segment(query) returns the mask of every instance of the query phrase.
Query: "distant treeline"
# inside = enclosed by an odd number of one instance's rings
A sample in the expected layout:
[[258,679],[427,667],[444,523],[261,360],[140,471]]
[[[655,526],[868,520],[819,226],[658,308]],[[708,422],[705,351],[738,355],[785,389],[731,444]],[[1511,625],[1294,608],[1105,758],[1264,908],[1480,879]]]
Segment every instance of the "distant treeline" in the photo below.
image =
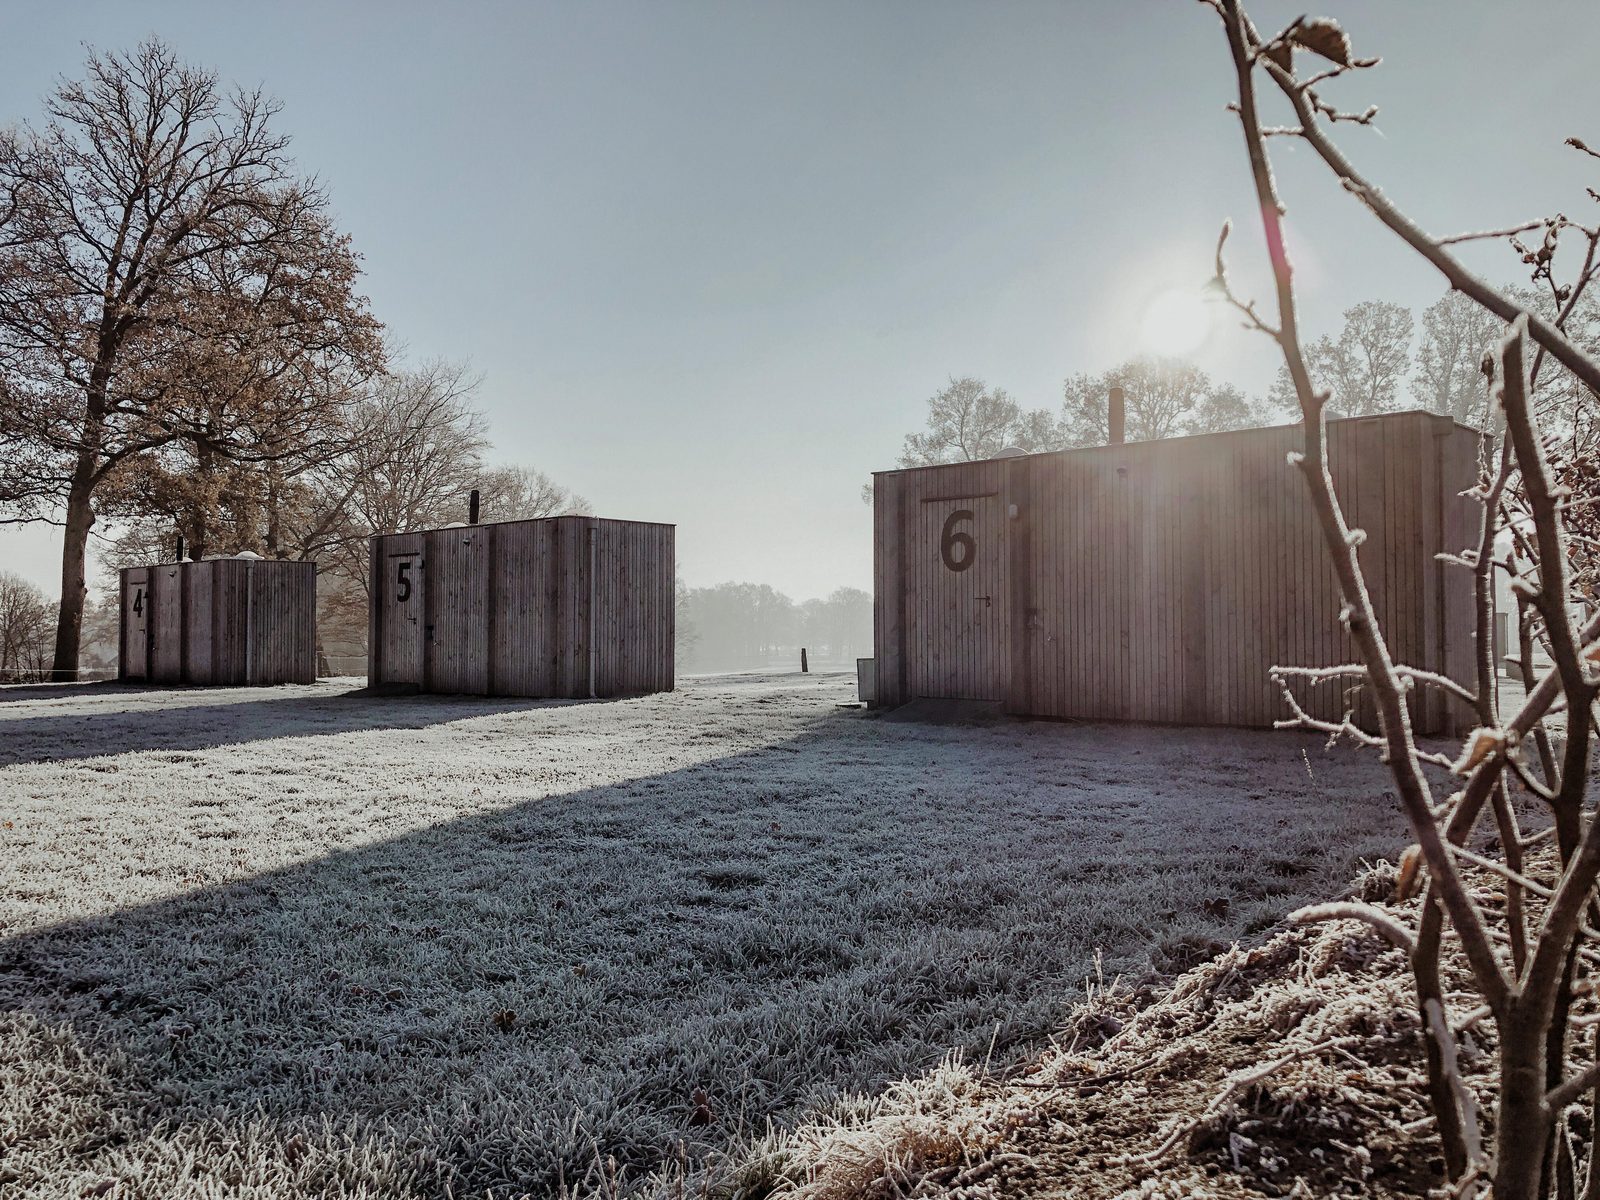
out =
[[800,649],[804,647],[813,666],[836,668],[852,666],[855,658],[872,655],[873,625],[871,594],[858,589],[841,587],[826,598],[796,602],[766,584],[724,583],[711,587],[678,589],[678,672],[703,672],[773,668],[798,669]]

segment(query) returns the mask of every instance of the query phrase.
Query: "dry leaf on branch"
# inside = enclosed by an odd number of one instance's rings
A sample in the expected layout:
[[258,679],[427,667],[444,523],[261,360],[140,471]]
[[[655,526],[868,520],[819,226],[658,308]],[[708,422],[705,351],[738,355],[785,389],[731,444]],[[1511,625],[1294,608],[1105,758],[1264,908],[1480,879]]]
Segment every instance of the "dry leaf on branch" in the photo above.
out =
[[1347,67],[1352,65],[1351,47],[1348,36],[1336,22],[1328,18],[1309,18],[1298,22],[1285,32],[1285,37],[1301,47],[1319,55],[1340,66]]
[[1420,876],[1422,860],[1421,847],[1412,843],[1403,853],[1400,860],[1395,888],[1396,902],[1405,902],[1415,893]]
[[1452,765],[1452,770],[1457,774],[1464,775],[1480,764],[1485,759],[1502,748],[1505,743],[1505,735],[1502,730],[1490,728],[1477,728],[1469,735],[1464,745],[1461,756]]

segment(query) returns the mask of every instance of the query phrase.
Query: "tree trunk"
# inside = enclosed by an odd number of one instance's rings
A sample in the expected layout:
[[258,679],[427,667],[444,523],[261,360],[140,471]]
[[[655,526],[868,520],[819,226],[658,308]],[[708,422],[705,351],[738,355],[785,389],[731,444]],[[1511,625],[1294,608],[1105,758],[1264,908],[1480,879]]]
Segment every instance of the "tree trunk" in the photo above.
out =
[[1494,1200],[1537,1200],[1541,1196],[1543,1171],[1548,1143],[1549,1120],[1544,1100],[1545,1090],[1544,1040],[1537,1022],[1524,1013],[1514,1011],[1500,1026],[1500,1090],[1495,1136]]
[[95,518],[91,501],[92,487],[84,478],[85,471],[80,467],[68,495],[63,547],[61,586],[52,676],[55,681],[77,681],[86,594],[86,555],[88,538]]
[[215,472],[215,455],[210,446],[202,442],[196,446],[196,474],[207,480],[207,488],[201,492],[201,501],[190,506],[188,535],[192,558],[196,561],[203,561],[206,555],[211,553],[212,513],[216,510],[212,499],[211,482]]
[[103,313],[97,356],[85,396],[85,411],[80,443],[66,502],[66,523],[64,531],[61,588],[52,676],[55,681],[70,682],[78,679],[84,609],[87,592],[86,567],[87,541],[95,519],[92,494],[99,481],[107,405],[107,390],[116,356],[116,340],[108,333]]
[[1453,1085],[1444,1072],[1445,1048],[1441,1045],[1430,1021],[1427,1006],[1430,1000],[1438,1002],[1441,1013],[1445,1011],[1439,968],[1440,944],[1444,921],[1442,908],[1430,885],[1424,896],[1423,909],[1412,966],[1426,1055],[1428,1090],[1440,1137],[1448,1182],[1455,1183],[1466,1173],[1469,1163],[1460,1110]]
[[281,549],[281,524],[280,469],[277,463],[273,462],[267,468],[268,482],[267,491],[265,533],[265,557],[279,559],[286,558],[287,554]]

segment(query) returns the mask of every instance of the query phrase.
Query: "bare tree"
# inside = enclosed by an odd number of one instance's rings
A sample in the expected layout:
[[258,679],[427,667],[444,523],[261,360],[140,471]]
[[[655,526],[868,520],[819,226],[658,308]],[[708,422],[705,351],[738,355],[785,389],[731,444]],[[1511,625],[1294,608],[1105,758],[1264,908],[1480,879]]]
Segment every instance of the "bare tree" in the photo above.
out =
[[301,485],[307,519],[303,539],[306,556],[319,560],[319,641],[365,645],[370,594],[368,539],[373,534],[427,528],[466,518],[468,495],[488,445],[486,423],[470,400],[480,381],[465,364],[435,361],[382,378],[356,406],[351,418],[353,433],[346,452],[308,473]]
[[1487,396],[1482,369],[1483,360],[1503,336],[1503,323],[1462,294],[1450,291],[1423,312],[1422,333],[1410,390],[1417,401],[1433,411],[1450,416],[1459,422],[1483,427],[1487,414]]
[[[1278,343],[1304,429],[1304,451],[1296,456],[1345,600],[1341,618],[1359,651],[1360,663],[1296,672],[1316,680],[1357,680],[1376,702],[1379,733],[1312,718],[1295,704],[1284,667],[1277,672],[1295,723],[1380,747],[1417,843],[1407,855],[1425,870],[1427,882],[1418,924],[1409,929],[1387,913],[1353,903],[1306,910],[1300,919],[1357,918],[1402,949],[1411,960],[1427,1061],[1428,1090],[1454,1196],[1477,1195],[1480,1180],[1491,1179],[1496,1200],[1600,1195],[1593,1129],[1600,1107],[1600,1063],[1571,1037],[1575,1004],[1592,1005],[1596,883],[1600,876],[1600,822],[1586,808],[1600,644],[1600,619],[1575,603],[1568,558],[1567,497],[1555,484],[1533,396],[1547,361],[1560,362],[1594,399],[1600,395],[1600,362],[1570,338],[1563,326],[1598,273],[1599,230],[1557,216],[1505,229],[1443,237],[1428,235],[1358,170],[1330,134],[1335,123],[1369,124],[1377,111],[1345,112],[1322,98],[1324,82],[1377,63],[1354,57],[1347,36],[1332,20],[1300,18],[1276,36],[1262,36],[1235,0],[1206,0],[1221,16],[1235,73],[1239,116],[1275,284],[1276,324],[1228,292],[1220,243],[1217,258],[1218,284],[1251,325]],[[1269,138],[1298,140],[1329,168],[1342,186],[1461,293],[1509,327],[1493,358],[1494,398],[1506,432],[1501,443],[1486,433],[1483,479],[1472,494],[1483,506],[1479,535],[1452,560],[1471,574],[1476,602],[1476,670],[1469,685],[1394,663],[1367,586],[1361,551],[1365,535],[1348,524],[1328,470],[1325,422],[1334,395],[1314,378],[1301,337],[1292,268],[1283,237],[1284,204],[1270,164]],[[1495,548],[1504,530],[1517,542],[1520,569],[1514,585],[1554,665],[1510,711],[1502,711],[1490,652]],[[1441,984],[1441,953],[1447,931],[1459,947],[1496,1034],[1497,1112],[1487,1143],[1455,1067],[1456,1033],[1464,1017]],[[1465,268],[1452,248],[1461,241],[1518,236],[1540,230],[1542,252],[1523,256],[1557,302],[1554,318],[1533,313]],[[1438,687],[1479,725],[1454,761],[1419,749],[1410,729],[1406,695],[1414,687]],[[1543,834],[1523,834],[1512,791],[1549,811],[1554,849],[1535,849]],[[1550,267],[1558,240],[1576,236],[1582,264],[1571,279],[1558,284]],[[1500,877],[1506,903],[1489,909],[1465,877],[1469,865]],[[1488,812],[1501,842],[1498,859],[1472,854],[1464,845]],[[1256,86],[1263,82],[1288,105],[1289,123],[1264,125]],[[1440,798],[1423,769],[1431,761],[1460,775],[1460,789]],[[1544,723],[1558,705],[1566,711],[1566,742],[1559,755]],[[1304,54],[1316,60],[1309,75],[1295,69]]]
[[115,590],[102,594],[99,600],[86,606],[83,641],[83,665],[103,675],[116,673],[120,665],[122,616],[120,591]]
[[[971,377],[951,378],[946,386],[930,398],[926,430],[906,436],[898,465],[904,468],[992,458],[1008,447],[1034,453],[1061,447],[1063,433],[1055,416],[1046,409],[1025,410],[1001,388],[990,389],[983,381]],[[860,493],[863,503],[872,504],[873,484],[864,484]]]
[[[1305,347],[1302,358],[1315,384],[1331,393],[1331,410],[1338,416],[1365,416],[1397,409],[1399,386],[1410,370],[1410,347],[1414,325],[1410,311],[1401,305],[1369,299],[1344,311],[1344,326],[1337,341],[1325,336]],[[1297,412],[1297,401],[1291,372],[1282,367],[1268,396],[1274,404]]]
[[96,518],[95,498],[110,476],[152,451],[184,441],[222,457],[260,451],[267,426],[289,441],[315,423],[300,407],[307,393],[288,381],[339,368],[342,359],[370,354],[376,326],[353,288],[357,268],[346,241],[329,231],[324,195],[293,175],[285,138],[269,128],[276,106],[257,92],[224,93],[215,74],[180,63],[167,45],[151,40],[127,55],[90,53],[85,80],[64,82],[46,101],[47,125],[23,127],[0,140],[0,188],[7,218],[0,246],[0,359],[5,402],[0,408],[0,498],[15,520],[50,520],[64,525],[62,581],[53,663],[58,678],[75,677],[83,621],[86,545]]
[[544,473],[531,468],[511,467],[499,467],[481,470],[477,476],[476,485],[480,492],[482,518],[486,520],[520,520],[590,512],[590,506],[587,500],[557,483]]
[[799,610],[789,597],[764,584],[726,582],[715,586],[687,589],[680,597],[678,618],[697,633],[682,666],[692,670],[733,670],[767,666],[798,658]]
[[899,465],[909,467],[991,458],[1009,446],[1029,451],[1052,449],[1060,443],[1054,418],[1045,410],[1024,410],[1001,388],[988,388],[982,381],[971,377],[951,378],[947,386],[930,397],[927,430],[906,437]]
[[360,431],[349,460],[330,467],[329,488],[346,495],[345,508],[358,537],[430,527],[466,518],[466,498],[482,468],[482,455],[488,449],[487,424],[471,401],[480,381],[465,364],[436,361],[382,379],[362,405],[357,420]]
[[1262,413],[1233,385],[1215,383],[1196,365],[1174,358],[1138,357],[1101,374],[1078,374],[1065,381],[1061,441],[1068,446],[1104,445],[1108,437],[1107,406],[1109,390],[1116,385],[1124,389],[1126,436],[1129,441],[1156,440],[1180,435],[1215,432],[1262,424]]
[[52,604],[41,590],[13,573],[0,571],[0,683],[32,682],[48,678],[52,632]]
[[690,590],[684,582],[681,575],[675,575],[674,588],[674,650],[677,669],[681,670],[688,666],[694,657],[700,642],[700,634],[691,610]]
[[1202,434],[1257,427],[1274,423],[1272,416],[1261,403],[1246,396],[1242,390],[1231,384],[1219,383],[1210,389],[1191,413],[1185,429],[1187,434]]
[[858,655],[870,653],[873,645],[873,604],[871,594],[856,588],[838,587],[828,597],[805,600],[798,607],[798,639],[801,645],[809,648],[813,663],[831,662],[835,666],[849,666]]
[[587,510],[588,502],[536,469],[486,466],[482,460],[488,446],[485,420],[471,402],[478,381],[463,364],[434,362],[379,378],[357,399],[342,398],[317,436],[300,439],[301,450],[263,460],[211,457],[199,463],[179,445],[150,454],[128,481],[114,475],[109,485],[119,511],[133,513],[103,557],[110,570],[169,559],[180,531],[191,557],[243,551],[319,563],[319,633],[324,641],[360,643],[365,639],[367,598],[367,546],[370,535],[438,526],[467,518],[469,491],[480,489],[486,519],[519,519]]
[[351,431],[345,452],[305,474],[296,484],[302,489],[298,522],[291,529],[296,556],[318,560],[328,598],[322,613],[342,631],[338,640],[364,642],[369,583],[368,538],[375,534],[430,528],[468,519],[470,491],[479,489],[486,520],[520,519],[587,510],[588,502],[535,469],[485,466],[484,456],[489,448],[486,421],[472,400],[480,381],[465,364],[436,361],[385,376],[351,409]]
[[[12,178],[0,181],[0,223],[0,248],[5,248],[13,244],[14,226],[18,211],[18,192],[21,182]],[[16,151],[17,132],[13,127],[0,128],[0,160],[14,156]]]

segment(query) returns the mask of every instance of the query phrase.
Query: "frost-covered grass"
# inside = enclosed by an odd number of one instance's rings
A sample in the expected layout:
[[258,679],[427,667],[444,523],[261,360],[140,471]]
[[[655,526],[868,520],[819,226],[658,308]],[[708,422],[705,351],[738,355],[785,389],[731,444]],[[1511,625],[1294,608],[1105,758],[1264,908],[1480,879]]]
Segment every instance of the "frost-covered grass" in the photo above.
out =
[[[1392,1200],[1447,1196],[1440,1143],[1430,1115],[1421,1063],[1425,1058],[1409,960],[1362,922],[1333,920],[1279,932],[1262,945],[1233,948],[1162,987],[1098,987],[1071,1016],[1053,1047],[1013,1072],[981,1070],[972,1062],[950,1062],[873,1095],[845,1099],[801,1125],[761,1140],[729,1172],[736,1185],[778,1190],[785,1200],[1025,1200],[1063,1196],[1075,1200]],[[1484,1020],[1461,1034],[1458,1074],[1481,1113],[1494,1112],[1494,1025]],[[1396,869],[1384,863],[1364,872],[1352,891],[1414,927],[1421,899],[1395,902]],[[1441,971],[1447,992],[1471,988],[1469,966],[1453,941],[1446,949]],[[1476,871],[1477,899],[1492,906],[1501,891],[1497,877]]]
[[931,1067],[954,1048],[1004,1061],[1038,1045],[1057,1025],[1102,951],[1107,974],[1183,967],[1215,946],[1264,931],[1291,907],[1338,891],[1358,858],[1394,854],[1402,834],[1380,765],[1293,735],[1032,723],[915,725],[844,707],[854,685],[840,675],[692,679],[676,694],[614,702],[552,703],[352,696],[350,681],[305,688],[146,692],[100,687],[0,690],[0,1195],[75,1196],[115,1180],[117,1196],[511,1195],[577,1184],[609,1157],[626,1178],[798,1119],[809,1109]]

